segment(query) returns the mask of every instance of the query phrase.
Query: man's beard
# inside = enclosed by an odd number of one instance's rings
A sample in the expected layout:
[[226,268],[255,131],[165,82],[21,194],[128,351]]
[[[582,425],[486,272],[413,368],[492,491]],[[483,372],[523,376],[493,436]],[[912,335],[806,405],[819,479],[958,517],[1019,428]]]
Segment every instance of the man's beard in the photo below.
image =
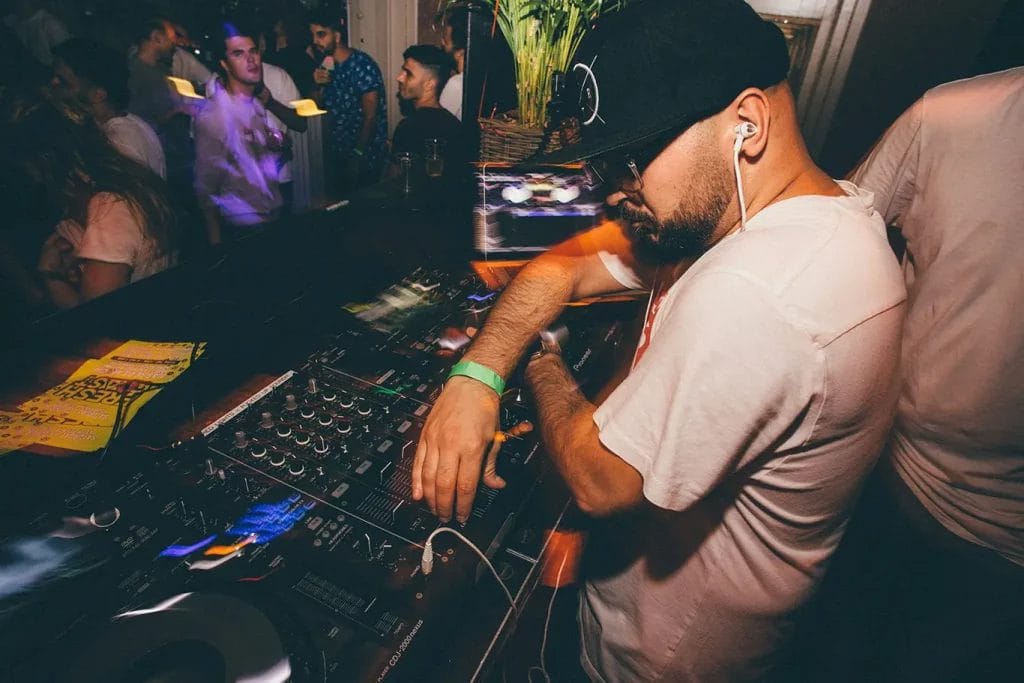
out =
[[626,201],[618,205],[619,215],[643,258],[660,263],[668,263],[699,256],[711,246],[711,239],[734,194],[727,170],[716,166],[707,158],[698,164],[694,177],[704,179],[700,186],[692,186],[686,196],[677,206],[671,217],[664,221],[659,221],[651,214],[633,207]]
[[336,50],[337,46],[337,41],[329,44],[323,48],[314,45],[314,50],[322,60],[324,58],[328,56],[332,56]]
[[414,99],[405,98],[400,95],[402,94],[397,94],[398,105],[400,113],[404,116],[410,116],[416,109],[416,103]]

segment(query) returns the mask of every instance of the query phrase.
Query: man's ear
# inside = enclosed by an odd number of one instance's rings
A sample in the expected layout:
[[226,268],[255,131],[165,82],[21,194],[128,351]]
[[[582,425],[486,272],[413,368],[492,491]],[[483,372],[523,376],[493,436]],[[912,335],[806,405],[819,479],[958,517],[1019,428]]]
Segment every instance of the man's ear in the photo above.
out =
[[759,88],[748,88],[742,92],[734,99],[733,106],[735,113],[734,125],[741,125],[748,122],[753,124],[757,131],[742,141],[742,152],[747,157],[757,157],[762,153],[767,143],[771,122],[771,105],[767,94]]
[[93,104],[98,104],[107,101],[108,97],[107,91],[104,88],[96,87],[91,89],[88,96],[89,101]]

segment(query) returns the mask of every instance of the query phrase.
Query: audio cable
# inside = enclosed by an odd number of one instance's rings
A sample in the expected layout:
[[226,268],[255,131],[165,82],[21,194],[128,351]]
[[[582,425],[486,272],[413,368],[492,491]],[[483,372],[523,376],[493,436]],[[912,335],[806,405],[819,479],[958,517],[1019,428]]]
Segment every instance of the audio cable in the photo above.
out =
[[475,552],[486,565],[503,591],[514,613],[516,620],[519,616],[519,610],[510,590],[486,555],[471,541],[464,535],[451,527],[437,527],[428,537],[424,545],[421,563],[421,569],[425,575],[430,575],[433,570],[434,553],[432,544],[435,537],[442,533],[447,532],[453,534]]

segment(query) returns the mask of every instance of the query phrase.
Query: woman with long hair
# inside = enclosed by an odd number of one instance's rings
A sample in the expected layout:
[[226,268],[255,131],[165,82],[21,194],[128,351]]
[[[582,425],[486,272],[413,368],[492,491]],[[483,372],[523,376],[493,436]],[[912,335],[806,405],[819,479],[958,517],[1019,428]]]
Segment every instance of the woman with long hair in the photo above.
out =
[[20,100],[7,107],[0,143],[11,155],[9,185],[16,190],[22,213],[33,222],[45,221],[55,228],[41,249],[37,273],[51,303],[59,308],[69,308],[171,267],[177,258],[177,224],[164,182],[148,168],[122,155],[111,145],[101,129],[75,104],[43,97],[32,101]]

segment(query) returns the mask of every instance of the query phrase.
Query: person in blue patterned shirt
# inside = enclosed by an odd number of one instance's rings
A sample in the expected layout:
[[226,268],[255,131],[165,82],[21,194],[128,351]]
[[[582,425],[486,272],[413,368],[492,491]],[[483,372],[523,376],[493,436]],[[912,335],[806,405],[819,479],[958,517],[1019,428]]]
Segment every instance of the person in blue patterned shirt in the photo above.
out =
[[383,79],[379,67],[369,55],[349,47],[340,14],[327,10],[312,13],[309,24],[313,45],[322,60],[313,75],[321,103],[330,112],[328,139],[331,152],[328,162],[334,174],[334,189],[342,192],[379,181],[386,160],[387,118]]

